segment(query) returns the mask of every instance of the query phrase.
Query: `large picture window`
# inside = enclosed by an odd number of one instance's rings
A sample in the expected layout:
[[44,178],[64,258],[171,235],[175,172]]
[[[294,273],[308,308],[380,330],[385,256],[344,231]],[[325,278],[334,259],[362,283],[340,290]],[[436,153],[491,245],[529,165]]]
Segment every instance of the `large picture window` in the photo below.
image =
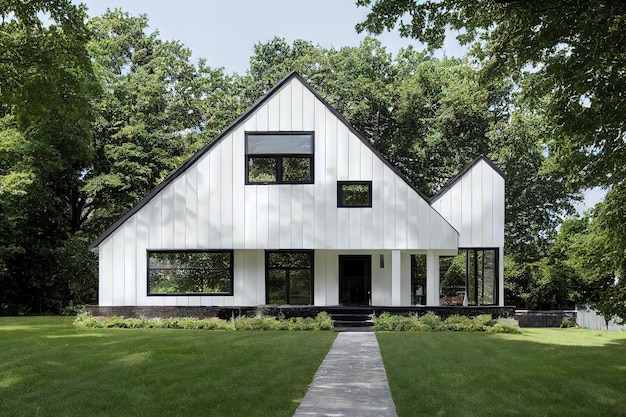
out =
[[266,251],[266,300],[267,304],[277,304],[308,305],[313,304],[313,251]]
[[148,295],[233,295],[233,251],[148,251]]
[[440,304],[445,305],[461,305],[467,292],[468,305],[498,305],[498,249],[459,249],[460,254],[454,257],[440,257]]
[[312,132],[282,132],[278,133],[246,133],[246,184],[307,183],[313,183],[313,159],[314,149]]

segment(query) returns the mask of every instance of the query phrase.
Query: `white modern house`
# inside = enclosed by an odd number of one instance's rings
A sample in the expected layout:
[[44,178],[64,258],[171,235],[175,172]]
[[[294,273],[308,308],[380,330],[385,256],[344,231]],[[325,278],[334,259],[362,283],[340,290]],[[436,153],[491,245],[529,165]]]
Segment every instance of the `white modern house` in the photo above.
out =
[[139,203],[101,235],[89,248],[99,255],[99,306],[256,306],[269,304],[330,306],[347,305],[396,306],[456,304],[466,301],[470,305],[503,305],[504,175],[488,158],[480,156],[430,200],[418,191],[335,109],[324,100],[296,73],[291,73],[217,137],[176,170]]

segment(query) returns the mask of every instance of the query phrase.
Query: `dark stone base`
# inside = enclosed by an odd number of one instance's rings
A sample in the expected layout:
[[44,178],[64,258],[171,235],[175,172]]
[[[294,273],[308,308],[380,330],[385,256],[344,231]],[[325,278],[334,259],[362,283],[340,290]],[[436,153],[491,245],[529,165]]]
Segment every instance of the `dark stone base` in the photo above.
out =
[[412,314],[421,316],[431,311],[443,319],[456,314],[471,317],[489,313],[493,318],[506,317],[515,317],[515,307],[511,306],[500,307],[496,306],[412,306],[400,307],[378,306],[278,306],[274,305],[260,306],[220,307],[185,306],[101,306],[91,305],[85,307],[88,312],[94,316],[106,317],[117,316],[132,318],[163,318],[184,317],[207,318],[217,317],[223,319],[228,319],[240,316],[254,316],[260,313],[272,316],[281,316],[286,318],[299,317],[315,317],[320,311],[325,311],[330,314],[340,313],[374,314],[379,315],[385,312],[393,314],[406,316]]

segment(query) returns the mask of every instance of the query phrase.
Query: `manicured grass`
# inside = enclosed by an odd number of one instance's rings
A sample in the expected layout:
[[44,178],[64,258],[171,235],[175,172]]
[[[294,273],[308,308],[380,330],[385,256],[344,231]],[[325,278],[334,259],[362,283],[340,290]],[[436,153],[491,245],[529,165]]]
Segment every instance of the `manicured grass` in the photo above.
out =
[[292,416],[336,335],[332,332],[285,332],[176,330],[164,329],[86,329],[73,326],[73,317],[25,317],[21,318],[0,318],[0,416]]
[[620,416],[626,415],[626,332],[602,332],[584,329],[524,329],[523,335],[445,332],[437,333],[377,333],[391,389],[399,417],[418,416]]

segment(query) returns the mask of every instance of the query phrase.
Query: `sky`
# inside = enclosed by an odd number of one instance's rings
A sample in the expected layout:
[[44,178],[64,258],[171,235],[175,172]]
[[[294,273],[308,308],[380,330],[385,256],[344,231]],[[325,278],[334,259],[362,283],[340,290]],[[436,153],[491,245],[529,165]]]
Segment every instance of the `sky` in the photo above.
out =
[[[109,8],[120,8],[132,15],[147,14],[151,31],[158,30],[162,40],[178,40],[192,51],[194,62],[204,57],[211,68],[223,67],[227,73],[245,74],[255,44],[269,42],[275,35],[284,38],[290,44],[297,39],[307,40],[326,48],[358,45],[367,34],[357,34],[354,26],[366,18],[369,9],[355,6],[356,0],[177,0],[73,0],[74,3],[85,3],[90,17],[101,15]],[[411,39],[402,38],[395,32],[386,32],[377,37],[390,53],[395,55],[399,49],[411,45],[422,50],[422,45]],[[452,35],[447,38],[443,50],[436,52],[435,56],[461,57],[465,55],[466,49],[458,44]],[[579,213],[603,199],[605,192],[601,189],[595,188],[584,192],[585,201],[576,207]]]
[[[120,8],[132,15],[147,14],[151,30],[158,30],[163,40],[178,40],[192,50],[194,60],[204,57],[211,68],[225,67],[227,73],[236,72],[242,75],[247,68],[254,44],[271,40],[275,35],[284,38],[291,44],[296,39],[307,40],[326,48],[358,45],[367,34],[356,34],[355,25],[365,19],[368,9],[356,6],[356,0],[225,0],[180,0],[176,1],[154,0],[73,0],[74,3],[84,3],[88,8],[88,16],[97,16],[103,14],[107,8]],[[377,37],[390,53],[395,53],[401,48],[410,45],[422,49],[414,40],[401,38],[396,32],[387,32]],[[463,56],[466,50],[451,37],[444,49],[447,56]]]

